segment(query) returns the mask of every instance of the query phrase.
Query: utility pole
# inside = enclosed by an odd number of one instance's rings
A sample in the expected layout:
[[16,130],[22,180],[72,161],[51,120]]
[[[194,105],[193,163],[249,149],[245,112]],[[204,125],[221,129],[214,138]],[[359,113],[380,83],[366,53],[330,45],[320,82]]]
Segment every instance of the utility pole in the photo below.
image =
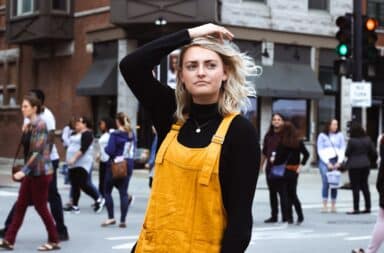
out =
[[[353,69],[353,81],[358,82],[363,80],[363,65],[362,61],[363,56],[362,45],[362,5],[361,0],[354,0],[353,11]],[[352,120],[355,120],[360,123],[365,129],[366,123],[366,114],[365,109],[358,108],[354,107],[356,108],[352,108]]]

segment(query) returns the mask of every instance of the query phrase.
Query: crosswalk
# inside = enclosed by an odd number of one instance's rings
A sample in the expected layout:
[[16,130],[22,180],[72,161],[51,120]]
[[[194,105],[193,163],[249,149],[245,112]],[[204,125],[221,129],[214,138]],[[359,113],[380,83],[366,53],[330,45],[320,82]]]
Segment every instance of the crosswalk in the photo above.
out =
[[[370,235],[366,235],[354,236],[347,232],[318,232],[313,229],[294,227],[293,229],[292,225],[284,224],[280,225],[276,225],[264,227],[255,227],[252,232],[252,236],[251,240],[250,245],[254,245],[259,241],[275,240],[279,241],[284,240],[296,240],[323,239],[331,238],[336,239],[348,241],[368,241],[371,237]],[[104,239],[111,241],[115,241],[117,244],[112,247],[113,250],[130,250],[138,239],[138,235],[130,235],[132,236],[114,237],[109,237]]]

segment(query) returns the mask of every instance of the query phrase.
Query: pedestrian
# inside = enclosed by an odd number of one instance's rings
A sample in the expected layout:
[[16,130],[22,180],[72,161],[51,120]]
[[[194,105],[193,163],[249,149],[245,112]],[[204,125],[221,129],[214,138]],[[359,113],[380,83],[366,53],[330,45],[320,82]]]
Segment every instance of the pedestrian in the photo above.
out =
[[[48,131],[48,140],[50,144],[50,159],[52,164],[53,170],[52,179],[49,184],[48,199],[50,205],[50,209],[55,220],[56,227],[61,241],[65,241],[69,239],[68,231],[64,221],[63,209],[61,196],[58,191],[57,184],[57,171],[59,164],[59,157],[56,146],[54,143],[54,131],[56,128],[56,123],[55,118],[52,112],[45,105],[45,95],[43,91],[39,89],[33,89],[29,91],[29,95],[34,96],[39,100],[41,104],[41,108],[39,116],[45,123]],[[0,237],[4,235],[12,221],[14,210],[16,203],[15,203],[9,213],[5,222],[5,227],[0,230]],[[28,157],[30,143],[29,136],[24,143],[24,157]],[[22,129],[24,131],[30,122],[30,121],[27,117],[25,116]]]
[[[69,145],[70,136],[71,136],[74,131],[75,127],[75,119],[73,116],[68,123],[62,130],[61,138],[65,153]],[[61,170],[61,174],[64,175],[64,184],[69,184],[68,166],[65,161],[62,164]]]
[[152,125],[152,131],[154,135],[153,138],[150,151],[150,155],[148,160],[144,167],[149,170],[149,186],[151,189],[152,185],[154,172],[154,166],[157,149],[158,143],[158,139],[156,130]]
[[72,190],[73,205],[71,207],[71,211],[76,214],[80,213],[80,209],[78,205],[81,189],[95,201],[94,210],[97,214],[102,211],[105,201],[104,199],[94,186],[89,178],[93,164],[93,134],[91,130],[91,122],[86,116],[81,116],[76,120],[75,129],[76,132],[70,137],[70,142],[67,151],[66,160],[69,167],[69,174]]
[[[345,153],[345,155],[348,159],[346,163],[346,168],[347,168],[351,185],[353,197],[353,210],[346,213],[348,214],[371,213],[371,200],[369,188],[368,179],[370,171],[371,161],[377,160],[377,155],[374,143],[372,141],[360,124],[356,123],[353,123],[350,130],[350,136]],[[365,209],[360,212],[359,207],[359,196],[361,190],[364,196],[365,204]]]
[[337,188],[331,188],[328,182],[327,175],[326,175],[328,171],[337,170],[343,162],[345,157],[345,150],[346,146],[344,137],[342,133],[339,129],[338,122],[336,119],[332,119],[326,124],[324,129],[319,135],[317,139],[317,151],[319,158],[319,167],[320,173],[322,180],[322,190],[323,206],[321,212],[328,212],[328,206],[329,190],[331,193],[331,212],[336,212]]
[[52,178],[53,171],[52,164],[50,160],[50,151],[49,132],[46,124],[40,115],[42,109],[40,100],[34,96],[29,95],[24,97],[22,104],[22,114],[29,119],[29,123],[23,128],[31,133],[30,137],[29,154],[26,163],[21,170],[14,175],[15,180],[22,180],[17,201],[11,223],[8,228],[2,241],[0,247],[9,250],[13,250],[17,234],[22,224],[28,206],[31,202],[43,221],[48,232],[48,242],[38,248],[39,251],[47,251],[55,249],[60,249],[58,233],[52,216],[47,207],[49,189]]
[[379,194],[379,209],[376,223],[373,229],[371,240],[368,245],[368,246],[365,252],[363,249],[356,249],[351,252],[354,253],[377,253],[381,245],[384,240],[384,139],[383,136],[379,142],[380,165],[379,165],[378,174],[376,184],[376,188]]
[[[252,203],[257,183],[260,151],[256,132],[252,124],[238,113],[247,103],[248,95],[252,96],[256,93],[246,79],[247,75],[255,73],[259,70],[250,58],[236,49],[227,39],[232,39],[233,35],[226,28],[212,24],[206,24],[194,28],[182,30],[150,42],[124,58],[120,63],[120,70],[127,83],[140,102],[151,114],[154,125],[157,131],[160,146],[155,160],[156,168],[145,220],[137,244],[132,251],[136,253],[147,252],[244,252],[250,241],[252,230]],[[152,76],[152,69],[170,52],[184,45],[179,56],[176,91],[162,84]]]
[[99,139],[98,142],[100,147],[100,151],[99,160],[100,160],[99,167],[99,185],[98,189],[103,198],[105,198],[105,178],[106,170],[108,166],[108,163],[110,159],[109,155],[105,152],[105,147],[107,146],[110,136],[110,135],[116,128],[116,124],[114,120],[110,118],[103,118],[103,119],[99,121],[99,128],[102,134]]
[[[119,227],[124,228],[126,227],[126,216],[133,197],[128,194],[128,189],[131,176],[132,176],[134,163],[132,158],[135,146],[135,137],[128,116],[121,112],[117,114],[116,119],[117,130],[111,133],[108,143],[105,148],[105,151],[110,157],[108,165],[106,168],[105,185],[105,191],[106,205],[109,218],[100,225],[104,227],[116,224],[116,221],[114,217],[114,207],[112,195],[113,186],[118,189],[120,197],[120,207],[121,211],[120,216],[120,222]],[[111,167],[111,163],[117,161],[117,160],[126,162],[126,174],[124,177],[114,178]]]
[[274,159],[276,155],[276,150],[281,140],[285,121],[283,115],[279,113],[275,112],[272,116],[271,123],[269,129],[264,138],[263,145],[260,168],[265,168],[266,180],[268,186],[271,211],[271,217],[263,221],[266,223],[274,223],[278,222],[278,203],[280,199],[280,208],[283,222],[287,222],[287,182],[284,177],[280,178],[275,178],[271,176],[271,169]]
[[[284,177],[286,181],[287,186],[287,211],[286,216],[288,224],[292,224],[293,222],[292,205],[295,209],[297,214],[297,224],[301,224],[304,220],[304,217],[300,201],[297,194],[297,189],[298,179],[300,171],[300,167],[305,165],[309,157],[309,153],[306,148],[303,142],[299,137],[296,129],[293,124],[289,122],[285,122],[282,133],[281,139],[276,149],[276,156],[274,160],[273,165],[285,164],[285,170]],[[301,160],[301,155],[303,156]]]

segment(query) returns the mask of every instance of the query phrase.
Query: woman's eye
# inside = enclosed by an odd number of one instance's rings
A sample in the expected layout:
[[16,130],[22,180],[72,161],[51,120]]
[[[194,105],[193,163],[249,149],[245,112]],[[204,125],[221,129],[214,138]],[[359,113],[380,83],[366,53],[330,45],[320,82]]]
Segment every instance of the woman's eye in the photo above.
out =
[[197,66],[194,64],[190,64],[186,66],[187,71],[188,70],[192,70],[196,69]]
[[216,68],[216,64],[212,63],[209,63],[207,67],[209,68],[207,69],[212,69]]

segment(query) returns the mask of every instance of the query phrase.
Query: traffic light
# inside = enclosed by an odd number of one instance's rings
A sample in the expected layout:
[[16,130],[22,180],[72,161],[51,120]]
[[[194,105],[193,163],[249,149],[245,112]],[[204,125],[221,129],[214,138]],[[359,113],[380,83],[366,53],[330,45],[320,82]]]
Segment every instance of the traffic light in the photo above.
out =
[[353,18],[352,14],[346,14],[343,16],[339,16],[336,20],[336,24],[339,28],[338,32],[336,34],[336,38],[339,42],[336,48],[336,51],[339,56],[343,58],[347,58],[351,56],[352,50],[352,38],[353,32],[352,24]]
[[363,58],[366,60],[371,61],[371,62],[376,60],[378,56],[378,51],[375,45],[378,38],[376,31],[376,29],[378,26],[378,21],[375,19],[370,17],[364,16],[363,19]]

